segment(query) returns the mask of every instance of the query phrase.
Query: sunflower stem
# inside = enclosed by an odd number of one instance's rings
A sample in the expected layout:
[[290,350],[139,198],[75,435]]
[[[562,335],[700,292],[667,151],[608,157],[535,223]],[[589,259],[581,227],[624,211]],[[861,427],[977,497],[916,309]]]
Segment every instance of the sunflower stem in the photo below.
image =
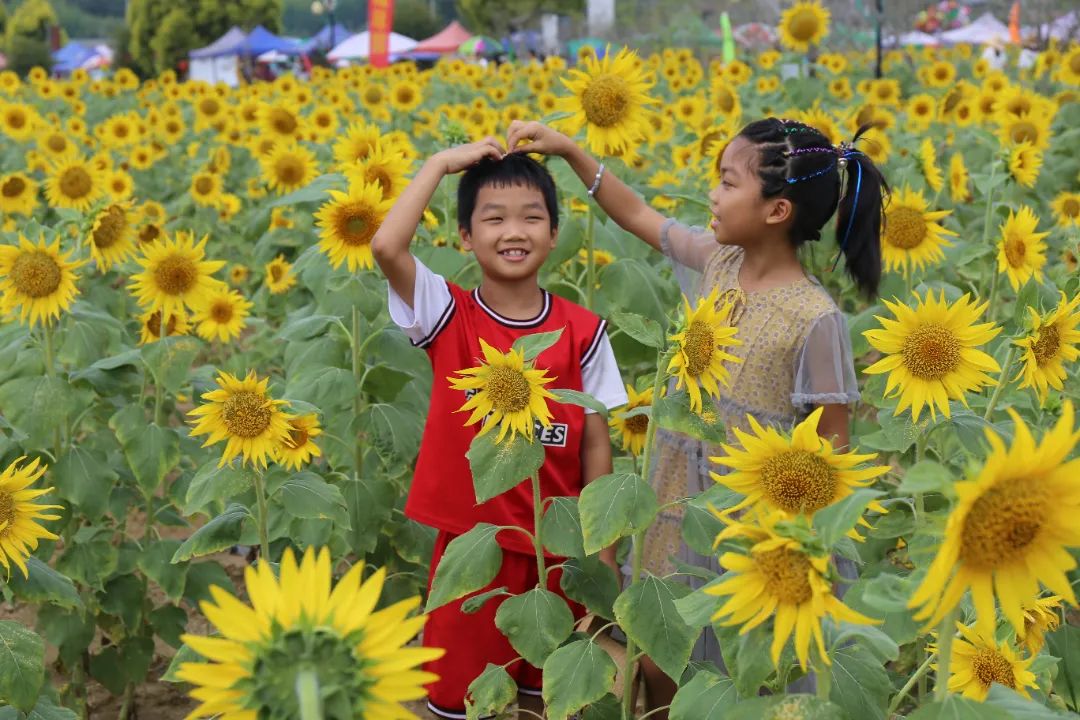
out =
[[594,220],[592,207],[590,204],[587,214],[585,233],[586,259],[586,308],[591,310],[594,306],[595,268],[594,243]]
[[312,668],[306,668],[297,673],[295,691],[297,696],[301,720],[323,720],[323,712],[319,689],[318,675]]
[[[353,306],[352,311],[351,329],[350,337],[352,370],[354,378],[354,406],[353,417],[358,419],[363,409],[363,395],[361,390],[364,379],[364,372],[362,360],[362,352],[366,342],[360,343],[360,313],[358,307]],[[361,437],[358,433],[354,440],[354,457],[355,477],[358,482],[362,476],[363,448]]]
[[253,481],[257,505],[257,519],[261,558],[263,562],[269,562],[270,558],[268,534],[268,506],[262,469],[256,468]]
[[896,711],[915,685],[924,677],[929,669],[934,656],[927,656],[923,662],[900,690],[894,697],[886,713],[886,717],[891,717]]
[[135,685],[132,683],[128,683],[125,688],[121,706],[117,718],[120,720],[127,720],[130,714],[131,705],[134,697]]
[[816,694],[818,698],[824,702],[828,702],[831,694],[832,676],[831,666],[826,661],[825,657],[820,657],[815,661],[816,681]]
[[163,417],[163,388],[159,382],[155,382],[155,390],[154,411],[153,420],[154,424],[160,426],[164,424]]
[[1017,354],[1017,346],[1011,343],[1005,363],[999,377],[998,382],[985,410],[983,418],[985,421],[989,421],[1003,391],[1009,380],[1008,376],[1012,370]]
[[948,687],[952,652],[952,642],[956,631],[955,627],[957,616],[957,608],[955,607],[943,617],[939,632],[938,665],[935,681],[934,696],[935,701],[944,701],[949,693]]
[[546,573],[543,547],[540,535],[542,508],[541,488],[538,473],[532,473],[531,478],[533,497],[533,507],[534,527],[532,536],[536,557],[538,576],[538,582],[542,588],[546,585]]
[[45,372],[48,377],[55,377],[54,354],[53,331],[52,324],[47,321],[43,325],[44,355]]

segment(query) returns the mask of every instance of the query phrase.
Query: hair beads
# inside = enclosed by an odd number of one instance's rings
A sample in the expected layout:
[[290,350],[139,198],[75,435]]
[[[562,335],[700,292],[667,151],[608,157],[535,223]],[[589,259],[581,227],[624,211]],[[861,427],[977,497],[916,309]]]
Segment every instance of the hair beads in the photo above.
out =
[[789,178],[785,179],[788,184],[794,184],[821,176],[833,170],[837,167],[837,163],[830,163],[825,167],[815,172],[802,176]]

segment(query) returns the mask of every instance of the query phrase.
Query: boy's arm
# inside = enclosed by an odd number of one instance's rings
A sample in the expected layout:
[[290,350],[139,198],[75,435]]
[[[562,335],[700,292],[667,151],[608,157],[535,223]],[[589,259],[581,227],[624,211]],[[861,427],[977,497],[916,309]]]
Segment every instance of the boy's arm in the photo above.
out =
[[[608,215],[622,228],[635,235],[658,251],[662,251],[660,242],[661,227],[667,218],[646,203],[642,197],[624,183],[609,169],[605,168],[599,187],[593,197]],[[564,158],[587,188],[593,187],[599,163],[568,137],[538,122],[513,121],[510,126],[507,141],[507,148],[513,152],[533,152],[560,156]],[[518,148],[519,141],[528,143]]]
[[411,307],[413,303],[416,268],[409,247],[424,212],[443,177],[448,174],[460,172],[485,157],[500,159],[505,154],[497,141],[489,137],[482,141],[445,150],[430,157],[396,201],[372,239],[371,249],[376,261],[395,293]]
[[[581,449],[581,457],[584,485],[602,476],[613,472],[611,443],[607,423],[603,415],[596,413],[590,413],[585,416],[584,434]],[[616,544],[599,551],[600,559],[615,571],[617,581],[621,584],[621,572],[616,559]]]

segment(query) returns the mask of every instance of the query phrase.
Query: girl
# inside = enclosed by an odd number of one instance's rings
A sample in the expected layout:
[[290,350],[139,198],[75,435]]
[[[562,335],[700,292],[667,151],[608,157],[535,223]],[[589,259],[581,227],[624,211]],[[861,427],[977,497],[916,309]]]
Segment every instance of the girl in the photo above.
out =
[[[731,319],[743,344],[727,350],[743,360],[729,365],[732,381],[715,401],[719,422],[748,431],[747,413],[763,424],[789,429],[820,405],[824,407],[818,430],[840,450],[849,444],[849,405],[859,398],[848,331],[843,314],[817,280],[805,271],[797,252],[806,242],[819,240],[823,226],[837,212],[837,242],[848,273],[865,296],[875,297],[881,273],[880,234],[883,200],[889,188],[870,159],[847,144],[835,148],[820,131],[799,122],[770,118],[750,123],[727,145],[719,161],[721,183],[708,194],[712,218],[708,229],[690,227],[662,215],[564,135],[538,123],[515,121],[509,128],[508,149],[557,155],[565,159],[607,214],[623,228],[666,255],[685,294],[695,300],[719,287],[722,300],[734,303]],[[719,448],[658,428],[651,479],[661,505],[699,493],[712,486],[708,471],[725,472],[707,459],[720,453]],[[681,540],[682,504],[661,514],[645,536],[645,567],[659,577],[675,572],[675,560],[721,571],[716,557],[695,554]],[[648,661],[644,666],[651,708],[668,704],[676,686]],[[695,649],[694,658],[723,664],[714,633],[706,632]],[[846,173],[846,191],[840,191]]]

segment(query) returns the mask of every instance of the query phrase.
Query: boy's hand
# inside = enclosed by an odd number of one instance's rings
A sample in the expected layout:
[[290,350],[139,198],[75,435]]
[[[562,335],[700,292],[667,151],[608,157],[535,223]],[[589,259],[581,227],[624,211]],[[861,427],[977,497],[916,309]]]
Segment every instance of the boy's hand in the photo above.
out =
[[525,121],[515,120],[509,125],[507,140],[507,147],[510,152],[525,152],[559,156],[564,157],[576,147],[573,141],[565,135],[537,121]]
[[456,146],[439,152],[437,156],[444,165],[445,173],[449,174],[461,172],[486,157],[499,160],[506,155],[505,150],[495,138],[489,136],[478,142]]

